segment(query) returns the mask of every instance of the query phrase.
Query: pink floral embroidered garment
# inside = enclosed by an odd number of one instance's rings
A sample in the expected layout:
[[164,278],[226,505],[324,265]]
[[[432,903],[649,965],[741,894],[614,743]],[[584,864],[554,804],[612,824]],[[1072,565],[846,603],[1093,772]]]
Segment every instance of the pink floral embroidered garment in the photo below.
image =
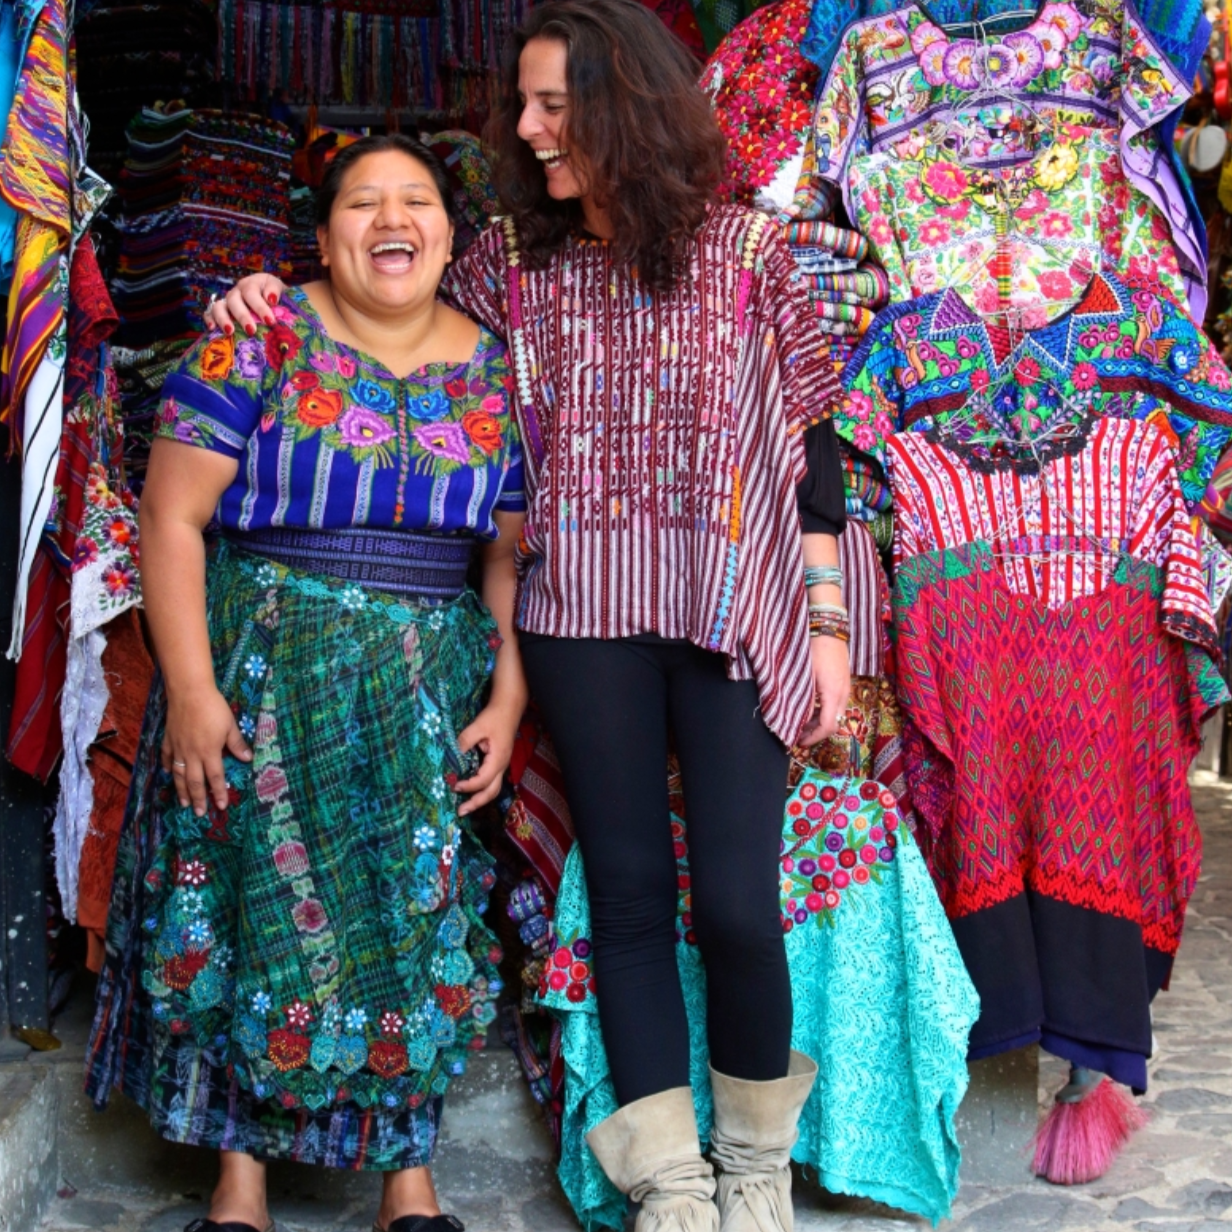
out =
[[1046,168],[1054,158],[1045,142],[1075,125],[1104,132],[1107,151],[1117,149],[1126,181],[1160,210],[1177,253],[1191,311],[1201,320],[1206,304],[1205,257],[1175,173],[1152,128],[1183,105],[1192,92],[1143,25],[1131,0],[1076,0],[1044,3],[1028,27],[1006,34],[990,46],[947,34],[918,3],[850,25],[817,102],[796,199],[785,213],[789,217],[810,217],[826,190],[842,192],[850,217],[870,227],[875,219],[862,215],[863,161],[876,154],[907,161],[921,177],[931,162],[959,153],[962,165],[989,173],[1043,156]]
[[883,152],[855,158],[850,169],[851,193],[857,207],[857,225],[867,235],[888,276],[892,298],[897,302],[953,286],[974,310],[984,315],[1017,312],[1024,328],[1038,328],[1070,306],[1092,270],[1109,267],[1132,278],[1152,280],[1184,304],[1187,291],[1164,214],[1126,178],[1117,146],[1106,130],[1071,126],[1042,150],[1014,166],[972,167],[956,156],[932,149],[911,160]]

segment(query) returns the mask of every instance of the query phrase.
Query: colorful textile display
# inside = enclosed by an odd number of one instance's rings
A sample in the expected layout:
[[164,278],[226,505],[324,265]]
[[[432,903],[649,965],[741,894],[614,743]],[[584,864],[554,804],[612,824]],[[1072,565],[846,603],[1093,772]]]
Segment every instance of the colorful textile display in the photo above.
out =
[[1032,25],[1007,37],[993,73],[999,104],[990,108],[977,101],[964,111],[961,100],[983,80],[973,66],[981,48],[977,41],[948,34],[916,4],[853,24],[846,33],[817,101],[798,196],[786,212],[789,217],[814,217],[818,193],[826,184],[841,191],[851,219],[859,213],[852,160],[883,152],[911,162],[927,161],[949,135],[966,147],[966,166],[992,167],[1029,156],[1040,131],[1058,133],[1062,124],[1106,130],[1130,182],[1157,206],[1169,225],[1193,314],[1201,320],[1206,300],[1204,251],[1174,169],[1152,128],[1181,108],[1191,91],[1141,22],[1131,0],[1069,0],[1046,5]]
[[463,120],[470,129],[490,107],[493,76],[499,65],[506,35],[523,21],[525,0],[442,0],[414,13],[402,5],[375,5],[356,2],[283,4],[258,0],[219,0],[217,73],[243,103],[257,103],[264,95],[280,92],[290,101],[348,104],[443,114]]
[[119,187],[123,208],[119,264],[111,287],[122,322],[118,340],[135,348],[170,338],[196,336],[209,295],[225,291],[241,275],[262,268],[285,277],[290,273],[288,242],[289,180],[293,138],[284,126],[255,117],[208,111],[158,111],[147,108],[128,126],[129,153]]
[[1184,497],[1195,510],[1203,500],[1216,463],[1232,438],[1232,375],[1202,332],[1175,303],[1152,288],[1123,281],[1109,274],[1094,277],[1073,309],[1042,329],[1019,332],[981,318],[951,289],[885,309],[846,372],[850,397],[835,422],[841,437],[882,464],[891,433],[958,421],[958,439],[971,442],[971,460],[1013,449],[1043,459],[1073,448],[1071,429],[1093,407],[1099,414],[1147,420],[1158,425],[1176,448]]
[[[832,777],[809,768],[788,797],[782,844],[782,907],[794,1001],[793,1047],[817,1060],[820,1075],[802,1115],[792,1156],[833,1192],[867,1196],[937,1221],[947,1215],[958,1184],[959,1149],[953,1119],[967,1086],[966,1037],[979,1006],[922,859],[888,792],[875,782]],[[553,953],[540,996],[562,1022],[562,1050],[567,1072],[560,1180],[584,1228],[622,1228],[626,1205],[584,1143],[585,1134],[617,1109],[598,1024],[595,981],[591,973],[589,911],[580,851],[569,857],[553,924]],[[706,1050],[704,971],[689,928],[687,830],[676,783],[672,798],[672,830],[682,885],[676,951],[689,1015],[692,1084],[703,1143],[709,1135],[712,1113]],[[869,1080],[865,1060],[870,1039],[899,1060]]]
[[723,40],[707,64],[699,84],[709,96],[718,123],[728,140],[727,181],[723,189],[725,200],[775,211],[790,202],[801,173],[805,141],[812,119],[813,103],[820,80],[817,69],[800,55],[797,49],[808,20],[811,0],[779,0],[754,12]]
[[982,1004],[970,1042],[973,1057],[1040,1041],[1047,1050],[1143,1091],[1151,1045],[1149,1000],[1166,982],[1200,864],[1201,842],[1186,780],[1206,716],[1230,697],[1214,662],[1218,640],[1199,549],[1186,512],[1169,442],[1153,425],[1092,414],[1074,431],[1074,447],[1041,463],[1009,462],[973,471],[944,434],[896,434],[887,445],[895,503],[895,624],[899,698],[908,720],[907,775],[930,866]]
[[0,155],[0,196],[16,214],[12,280],[8,300],[7,329],[0,361],[0,421],[8,426],[10,443],[22,451],[21,517],[16,532],[19,551],[9,658],[20,658],[27,621],[26,598],[40,534],[52,507],[52,483],[63,415],[62,394],[69,247],[73,231],[72,180],[84,167],[83,143],[75,143],[81,157],[75,161],[70,150],[71,81],[69,77],[66,17],[63,0],[48,0],[21,13],[29,31]]

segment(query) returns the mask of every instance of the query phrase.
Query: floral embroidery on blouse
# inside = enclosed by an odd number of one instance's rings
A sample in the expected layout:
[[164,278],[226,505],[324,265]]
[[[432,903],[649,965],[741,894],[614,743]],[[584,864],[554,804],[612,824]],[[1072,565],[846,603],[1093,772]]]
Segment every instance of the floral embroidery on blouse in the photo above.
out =
[[276,324],[257,337],[237,340],[220,334],[201,339],[166,381],[158,435],[241,459],[238,473],[219,503],[222,525],[244,530],[273,525],[325,528],[359,525],[473,533],[494,538],[493,510],[523,511],[521,446],[509,406],[512,377],[504,345],[485,329],[469,363],[429,365],[400,380],[375,361],[329,337],[303,291],[294,288],[275,310]]
[[853,161],[851,172],[852,193],[857,209],[857,225],[869,238],[889,277],[892,299],[905,300],[952,286],[983,316],[1019,309],[1025,326],[1037,327],[1070,306],[1094,269],[1114,268],[1133,278],[1156,278],[1171,295],[1183,301],[1186,293],[1167,221],[1154,204],[1127,180],[1117,146],[1103,130],[1068,125],[1056,139],[1027,160],[1008,166],[970,166],[959,155],[929,146],[914,161],[877,153]]
[[[978,317],[952,289],[885,309],[846,370],[849,401],[834,421],[840,435],[884,465],[887,439],[895,432],[950,424],[952,447],[959,446],[971,466],[999,468],[1017,460],[1029,466],[1082,445],[1075,428],[1092,407],[1099,415],[1150,421],[1162,431],[1174,449],[1186,501],[1195,508],[1202,500],[1214,468],[1232,436],[1232,375],[1206,338],[1177,305],[1156,289],[1102,275],[1095,277],[1073,311],[1042,329],[1018,334]],[[977,412],[968,405],[974,394],[993,391]],[[980,442],[990,432],[997,444]]]
[[[972,39],[951,38],[918,3],[850,25],[816,103],[795,201],[784,213],[789,217],[808,217],[826,190],[841,189],[851,217],[856,219],[860,160],[878,154],[917,163],[962,141],[965,166],[998,167],[1030,159],[1042,148],[1042,137],[1071,125],[1104,131],[1109,149],[1119,148],[1125,176],[1163,213],[1178,251],[1194,311],[1205,302],[1205,264],[1200,240],[1188,215],[1183,191],[1151,128],[1183,105],[1191,91],[1152,39],[1130,0],[1077,0],[1045,4],[1030,27],[1003,37],[985,51]],[[966,99],[986,77],[994,78],[1006,102]]]

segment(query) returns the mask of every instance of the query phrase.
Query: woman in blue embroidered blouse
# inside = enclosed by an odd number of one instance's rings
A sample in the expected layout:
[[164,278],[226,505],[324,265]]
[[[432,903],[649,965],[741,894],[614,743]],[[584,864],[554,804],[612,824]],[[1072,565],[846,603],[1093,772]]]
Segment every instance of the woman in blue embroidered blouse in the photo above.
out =
[[[526,697],[513,629],[514,552],[524,517],[521,452],[509,406],[511,375],[503,343],[435,297],[454,240],[449,195],[439,162],[420,145],[396,136],[361,140],[334,159],[320,194],[318,235],[330,279],[291,291],[262,337],[206,336],[168,379],[141,512],[144,594],[163,679],[152,695],[116,879],[89,1081],[100,1104],[113,1081],[145,1105],[163,1137],[221,1150],[222,1172],[207,1219],[193,1222],[193,1232],[254,1232],[268,1226],[263,1161],[275,1157],[385,1173],[377,1232],[429,1232],[462,1226],[439,1212],[428,1170],[444,1091],[495,1016],[498,948],[480,919],[494,876],[465,816],[497,794]],[[475,544],[481,544],[483,604],[466,583]],[[209,563],[202,530],[215,517],[223,536]]]

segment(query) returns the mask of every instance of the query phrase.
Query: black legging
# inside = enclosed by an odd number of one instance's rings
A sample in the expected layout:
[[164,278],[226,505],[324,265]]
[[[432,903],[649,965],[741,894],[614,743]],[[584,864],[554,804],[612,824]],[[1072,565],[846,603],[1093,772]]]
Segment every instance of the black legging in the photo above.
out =
[[779,911],[778,864],[788,754],[759,717],[756,685],[727,680],[725,658],[687,643],[645,638],[603,641],[522,635],[522,653],[532,695],[540,708],[563,769],[568,801],[585,864],[591,911],[599,1017],[619,1104],[690,1083],[688,1030],[676,959],[677,870],[669,819],[666,767],[670,723],[680,764],[686,803],[693,929],[705,963],[710,1063],[723,1074],[761,1082],[787,1074],[792,1018],[790,986]]

